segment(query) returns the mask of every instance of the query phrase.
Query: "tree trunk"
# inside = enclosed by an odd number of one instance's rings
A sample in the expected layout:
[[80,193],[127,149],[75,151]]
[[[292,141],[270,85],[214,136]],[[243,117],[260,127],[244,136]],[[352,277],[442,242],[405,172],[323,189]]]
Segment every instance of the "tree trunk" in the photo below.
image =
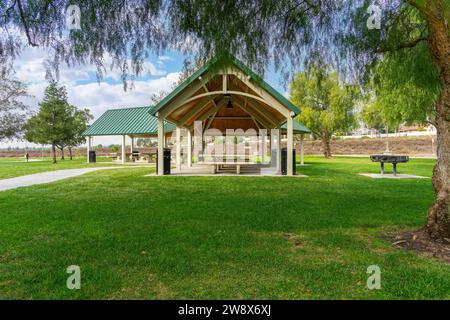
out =
[[61,152],[61,160],[65,160],[64,153],[64,147],[62,147],[60,148]]
[[436,240],[450,239],[450,104],[450,81],[445,91],[441,88],[441,93],[436,106],[438,116],[436,120],[437,128],[437,162],[434,168],[432,181],[436,194],[435,202],[429,210],[426,221],[426,228],[431,237]]
[[56,164],[57,163],[56,156],[56,148],[54,144],[52,144],[52,150],[53,164]]
[[72,148],[70,147],[67,149],[69,150],[69,154],[70,160],[73,160],[72,153]]
[[330,145],[331,135],[326,128],[320,135],[321,141],[322,139],[323,151],[324,157],[328,159],[331,158],[331,149]]
[[328,159],[332,157],[330,145],[330,138],[328,137],[323,137],[322,140],[323,147],[323,151],[324,157]]
[[436,194],[435,202],[429,210],[427,215],[425,228],[431,237],[437,241],[443,241],[450,238],[450,29],[448,19],[449,15],[444,6],[444,0],[428,0],[425,5],[425,15],[429,33],[428,46],[434,63],[439,73],[440,87],[440,94],[436,102],[436,107],[437,149],[437,162],[434,168],[432,181]]

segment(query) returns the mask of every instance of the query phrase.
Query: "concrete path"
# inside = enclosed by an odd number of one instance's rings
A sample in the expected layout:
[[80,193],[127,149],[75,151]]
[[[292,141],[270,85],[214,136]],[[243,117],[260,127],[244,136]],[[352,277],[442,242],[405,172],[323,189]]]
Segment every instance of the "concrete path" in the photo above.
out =
[[431,179],[428,177],[426,177],[408,174],[399,174],[399,173],[395,176],[392,174],[384,174],[366,173],[361,173],[358,175],[365,176],[370,178],[379,179]]
[[50,183],[64,179],[78,176],[95,171],[102,170],[131,168],[135,168],[139,166],[128,167],[101,167],[91,168],[69,169],[53,171],[44,172],[22,176],[6,179],[0,179],[0,191],[1,191],[40,184]]

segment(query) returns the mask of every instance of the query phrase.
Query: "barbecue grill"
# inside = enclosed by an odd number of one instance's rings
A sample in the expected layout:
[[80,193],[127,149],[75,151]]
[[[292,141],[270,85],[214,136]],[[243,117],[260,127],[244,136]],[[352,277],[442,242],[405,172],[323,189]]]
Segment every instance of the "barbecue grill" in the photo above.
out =
[[380,162],[381,168],[381,174],[384,174],[384,163],[392,163],[393,167],[393,173],[395,177],[397,174],[397,163],[405,163],[409,161],[409,157],[408,156],[400,155],[371,155],[370,158],[373,162]]

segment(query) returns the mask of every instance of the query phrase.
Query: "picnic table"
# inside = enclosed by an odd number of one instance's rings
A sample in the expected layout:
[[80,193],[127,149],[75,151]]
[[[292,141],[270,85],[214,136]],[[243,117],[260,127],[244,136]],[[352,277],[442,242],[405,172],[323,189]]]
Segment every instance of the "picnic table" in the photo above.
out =
[[[127,152],[125,153],[125,157],[126,161],[132,160],[130,161],[134,162],[151,163],[156,157],[156,153],[146,152],[135,151],[131,152]],[[109,156],[113,161],[117,161],[121,160],[121,153],[110,153]]]
[[140,152],[138,157],[136,159],[137,162],[143,162],[150,163],[154,160],[156,162],[157,155],[156,153],[144,152],[146,153]]
[[241,172],[241,166],[246,165],[246,166],[255,164],[256,163],[242,161],[238,162],[227,162],[209,161],[202,161],[204,162],[199,162],[199,164],[206,165],[211,165],[212,167],[212,173],[215,174],[220,170],[222,166],[234,166],[236,169],[236,174],[240,174]]
[[[241,166],[246,165],[244,166],[251,165],[256,165],[256,162],[251,161],[251,157],[247,154],[240,155],[232,154],[230,155],[224,154],[220,155],[210,155],[204,156],[202,161],[199,161],[199,164],[208,165],[212,165],[212,173],[215,174],[221,170],[225,166],[234,166],[237,174],[241,174]],[[205,160],[210,159],[212,160]]]

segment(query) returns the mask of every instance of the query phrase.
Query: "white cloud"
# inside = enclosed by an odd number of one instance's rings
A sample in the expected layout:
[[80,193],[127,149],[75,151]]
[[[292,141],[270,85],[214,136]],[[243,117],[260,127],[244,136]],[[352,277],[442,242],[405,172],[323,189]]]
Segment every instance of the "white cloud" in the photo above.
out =
[[164,66],[166,62],[170,61],[174,61],[175,60],[171,57],[167,55],[162,55],[164,56],[159,56],[156,62],[156,64],[160,66],[161,67],[163,67]]
[[[45,60],[48,56],[47,52],[38,48],[29,48],[24,51],[14,63],[15,77],[21,81],[28,84],[34,84],[44,82],[46,82],[46,75]],[[60,71],[60,81],[63,83],[75,83],[75,81],[81,81],[90,79],[89,73],[95,73],[95,67],[91,65],[82,66],[78,66],[74,68],[70,68],[65,65],[62,65]]]
[[160,57],[159,55],[158,60],[165,61],[173,61],[173,58],[169,56],[165,55],[161,56]]
[[[103,60],[103,64],[106,70],[106,74],[104,75],[104,79],[111,79],[117,81],[121,81],[122,72],[117,68],[111,69],[111,67],[113,60],[111,56],[105,55]],[[142,70],[139,77],[156,76],[162,76],[167,74],[167,71],[161,69],[154,64],[148,61],[145,61],[142,66]],[[94,65],[87,66],[93,71],[91,72],[96,72],[96,69]],[[128,60],[128,64],[132,61]]]
[[179,77],[180,73],[170,73],[165,76],[155,79],[135,81],[133,87],[125,92],[123,88],[122,84],[94,83],[72,86],[68,88],[69,102],[77,106],[91,109],[96,118],[102,114],[106,109],[114,108],[144,106],[151,104],[150,98],[152,94],[163,91],[168,92]]
[[[142,77],[134,81],[133,86],[124,91],[120,70],[109,70],[109,66],[112,60],[109,56],[104,59],[107,70],[103,80],[114,80],[110,83],[104,81],[99,84],[96,80],[95,75],[96,69],[94,65],[89,64],[70,68],[66,66],[61,66],[59,83],[66,86],[70,103],[81,108],[90,108],[96,120],[105,110],[113,108],[131,107],[151,105],[151,95],[163,91],[169,93],[173,85],[178,80],[180,73],[176,72],[169,73],[149,61],[144,63]],[[37,111],[39,101],[41,101],[48,82],[45,78],[46,72],[44,62],[48,55],[43,49],[30,48],[24,51],[22,55],[15,61],[15,77],[28,85],[28,93],[32,96],[23,99],[26,104],[30,106],[32,111]],[[94,142],[106,144],[119,142],[117,137],[113,138],[99,138]],[[19,146],[24,146],[25,142],[0,142],[0,148],[10,145]],[[169,61],[170,57],[163,56],[162,61]],[[149,74],[154,77],[148,79]]]
[[169,61],[173,61],[175,60],[171,57],[166,55],[162,55],[164,56],[159,56],[157,62],[158,65],[162,66],[166,63],[165,62]]
[[[99,84],[95,82],[77,85],[68,83],[65,84],[67,90],[70,103],[76,106],[90,109],[97,119],[106,109],[114,108],[144,106],[151,104],[151,95],[163,91],[168,92],[171,90],[173,83],[177,82],[180,73],[175,73],[170,73],[165,76],[155,79],[141,80],[135,81],[133,87],[124,92],[122,83],[111,84],[103,82]],[[33,97],[25,99],[25,103],[31,106],[36,111],[38,103],[42,100],[44,91],[47,84],[46,82],[41,82],[28,85],[28,91]]]
[[[131,107],[146,106],[151,104],[151,95],[162,91],[169,92],[180,76],[180,72],[175,72],[159,78],[137,81],[134,82],[134,87],[124,92],[122,83],[113,84],[92,82],[93,83],[75,85],[70,83],[66,85],[67,90],[70,103],[80,108],[86,108],[90,109],[94,116],[94,120],[96,119],[108,109]],[[32,83],[28,87],[28,91],[33,97],[24,99],[27,104],[32,107],[32,110],[37,111],[39,102],[42,98],[47,82]],[[94,137],[94,144],[101,144],[105,145],[121,143],[120,137]],[[13,141],[15,142],[6,142],[0,143],[0,147],[13,146],[23,146],[27,145],[25,142]],[[28,143],[29,147],[35,145]]]
[[[27,48],[15,62],[14,66],[15,72],[15,77],[21,81],[30,84],[37,83],[45,81],[46,69],[44,63],[47,57],[49,56],[47,51],[39,48]],[[97,71],[96,65],[92,64],[79,65],[72,67],[62,64],[59,71],[59,82],[66,84],[75,83],[78,81],[88,81],[94,78]],[[104,79],[107,80],[121,81],[121,71],[116,68],[111,69],[111,67],[113,60],[110,55],[105,55],[103,62],[105,70]],[[143,69],[139,77],[158,76],[162,76],[167,74],[167,72],[149,61],[144,61]]]
[[[115,69],[109,70],[113,59],[108,54],[103,61],[107,69],[104,77],[104,81],[99,84],[95,79],[96,67],[92,64],[82,65],[70,68],[65,65],[61,65],[59,76],[59,83],[66,86],[69,98],[69,102],[77,106],[91,108],[96,118],[107,109],[113,107],[127,107],[149,105],[151,94],[163,91],[169,91],[178,78],[180,73],[168,73],[148,61],[144,62],[142,77],[134,81],[134,86],[125,92],[122,83],[120,70]],[[15,77],[28,85],[28,93],[33,96],[23,100],[36,111],[38,103],[43,97],[44,90],[48,83],[45,77],[46,73],[44,62],[48,55],[45,50],[37,48],[27,48],[15,62]],[[157,58],[166,61],[173,58],[167,56]],[[150,75],[159,78],[144,79]],[[112,80],[113,84],[108,83]]]

